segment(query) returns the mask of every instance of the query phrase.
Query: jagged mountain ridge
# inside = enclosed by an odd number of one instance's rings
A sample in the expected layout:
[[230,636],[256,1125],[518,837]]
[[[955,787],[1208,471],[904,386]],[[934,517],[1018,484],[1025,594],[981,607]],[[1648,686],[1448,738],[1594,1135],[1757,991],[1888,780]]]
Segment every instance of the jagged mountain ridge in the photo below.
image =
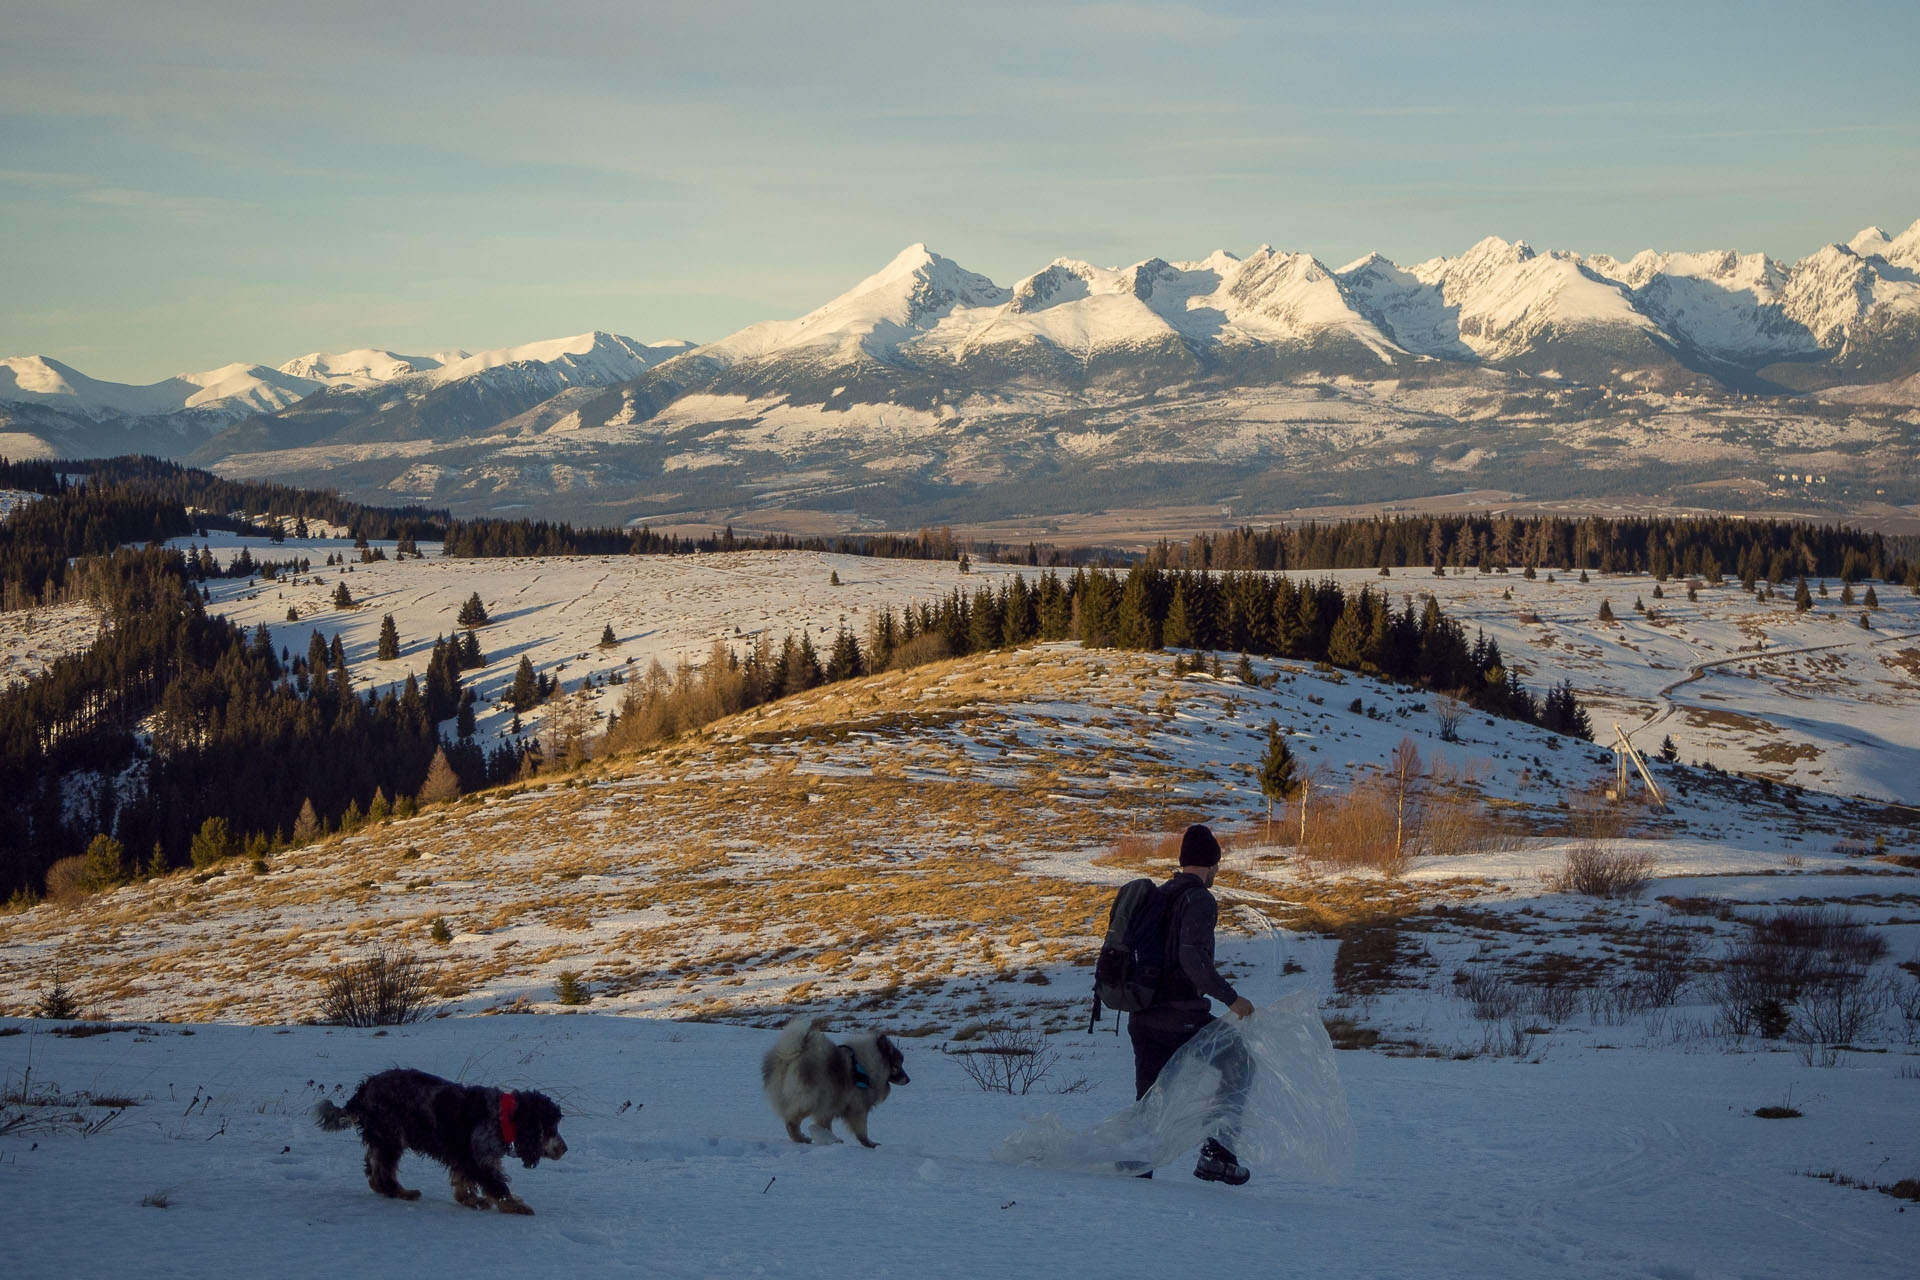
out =
[[[1271,250],[1107,268],[1063,257],[1007,287],[917,244],[838,297],[795,319],[760,322],[711,344],[644,347],[603,334],[483,355],[404,356],[379,349],[300,358],[271,373],[325,383],[293,404],[262,403],[197,440],[171,419],[193,461],[241,474],[302,476],[377,500],[401,495],[470,510],[602,510],[602,518],[841,504],[859,520],[979,506],[1040,511],[1097,498],[1252,502],[1478,483],[1567,492],[1614,488],[1665,459],[1692,481],[1753,478],[1794,458],[1874,457],[1901,429],[1832,426],[1835,405],[1905,405],[1920,364],[1920,221],[1896,237],[1872,227],[1790,265],[1753,252],[1641,253],[1623,261],[1487,238],[1460,255],[1402,267],[1376,254],[1334,269],[1309,254]],[[1768,408],[1738,408],[1733,425],[1674,416],[1680,406],[1756,392]],[[14,433],[36,409],[0,394]]]

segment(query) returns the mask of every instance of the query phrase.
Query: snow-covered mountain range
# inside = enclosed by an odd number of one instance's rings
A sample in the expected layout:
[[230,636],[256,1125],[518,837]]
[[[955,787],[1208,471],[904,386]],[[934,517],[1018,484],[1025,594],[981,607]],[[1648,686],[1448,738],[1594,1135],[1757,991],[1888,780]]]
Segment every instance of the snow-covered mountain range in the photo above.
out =
[[[917,243],[834,300],[795,319],[763,321],[710,344],[642,343],[600,332],[492,352],[412,356],[376,349],[302,356],[273,369],[241,363],[140,388],[100,382],[42,356],[0,361],[0,452],[170,452],[233,473],[301,476],[374,497],[425,499],[467,509],[599,506],[622,516],[845,501],[865,517],[941,504],[962,513],[992,485],[991,505],[1036,511],[1059,507],[1061,485],[1092,470],[1130,502],[1147,489],[1171,500],[1218,502],[1264,475],[1266,501],[1312,497],[1301,476],[1353,470],[1409,492],[1476,481],[1555,494],[1595,488],[1581,473],[1715,463],[1699,483],[1782,474],[1789,459],[1873,458],[1882,477],[1914,449],[1897,425],[1920,376],[1920,220],[1896,236],[1872,227],[1791,264],[1752,252],[1643,252],[1621,261],[1487,238],[1461,254],[1403,267],[1375,254],[1335,269],[1308,254],[1272,250],[1107,268],[1063,257],[1006,287]],[[1863,404],[1894,420],[1885,430],[1860,425]],[[1316,492],[1347,497],[1354,484],[1327,480]]]
[[602,386],[629,379],[692,346],[684,341],[644,345],[614,334],[591,333],[478,353],[455,350],[422,357],[374,349],[303,355],[274,368],[237,362],[207,372],[182,374],[145,386],[96,380],[58,361],[40,355],[0,359],[0,418],[13,432],[41,430],[90,442],[100,451],[120,453],[145,449],[151,437],[163,453],[187,452],[224,427],[247,418],[277,413],[321,392],[363,392],[382,387],[415,398],[450,385],[478,380],[531,382],[553,393],[577,385]]

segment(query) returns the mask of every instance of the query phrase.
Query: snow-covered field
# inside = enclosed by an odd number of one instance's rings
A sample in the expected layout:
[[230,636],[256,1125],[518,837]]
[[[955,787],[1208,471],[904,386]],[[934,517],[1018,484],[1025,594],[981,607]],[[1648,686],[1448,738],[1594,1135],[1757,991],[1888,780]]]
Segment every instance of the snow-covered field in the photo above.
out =
[[[376,825],[277,856],[269,874],[178,875],[0,919],[0,1011],[20,1016],[59,978],[91,1016],[144,1027],[76,1039],[16,1017],[0,1035],[0,1084],[9,1096],[63,1099],[0,1141],[0,1204],[46,1230],[8,1232],[23,1275],[337,1273],[457,1251],[459,1270],[804,1275],[874,1266],[933,1276],[1008,1270],[1139,1275],[1200,1266],[1263,1274],[1291,1265],[1365,1275],[1874,1276],[1901,1274],[1920,1224],[1896,1199],[1817,1175],[1882,1185],[1920,1176],[1920,1069],[1909,962],[1920,960],[1920,878],[1910,779],[1920,762],[1920,601],[1884,583],[1866,631],[1832,591],[1810,615],[1739,592],[1598,575],[1591,580],[1336,574],[1399,593],[1436,593],[1449,614],[1489,634],[1535,692],[1571,678],[1604,736],[1616,720],[1648,753],[1670,732],[1683,766],[1653,766],[1674,805],[1635,817],[1610,846],[1650,856],[1653,883],[1637,900],[1597,901],[1547,888],[1579,837],[1565,804],[1613,773],[1606,750],[1474,715],[1445,743],[1427,695],[1296,663],[1255,660],[1260,683],[1172,671],[1172,657],[1047,645],[825,687],[718,724],[671,747]],[[1316,992],[1338,1043],[1378,1049],[1337,1055],[1359,1144],[1355,1179],[1326,1188],[1265,1168],[1242,1190],[1199,1184],[1176,1167],[1150,1183],[1007,1168],[989,1158],[997,1142],[1042,1108],[1084,1126],[1129,1102],[1126,1040],[1086,1030],[1086,968],[1112,886],[1152,859],[1121,836],[1156,837],[1198,817],[1235,832],[1222,875],[1224,966],[1261,1003],[1302,985]],[[685,558],[383,562],[317,571],[296,585],[213,583],[214,607],[300,653],[312,628],[341,635],[358,678],[402,680],[474,590],[488,605],[482,699],[502,692],[521,654],[564,681],[704,657],[713,641],[864,628],[873,610],[993,581],[1013,568],[746,553]],[[392,1064],[554,1093],[569,1111],[567,1159],[514,1175],[535,1219],[475,1215],[452,1204],[436,1169],[402,1165],[421,1203],[387,1203],[366,1191],[353,1138],[312,1128],[310,1103]],[[1400,879],[1304,862],[1265,832],[1252,770],[1272,718],[1320,789],[1380,767],[1404,738],[1517,831],[1475,854],[1418,857]],[[1882,1000],[1849,1049],[1725,1033],[1713,975],[1753,919],[1823,903],[1885,939]],[[793,1148],[758,1096],[757,1060],[775,1025],[797,1008],[901,1034],[914,1080],[874,1116],[880,1150]],[[384,1034],[308,1026],[325,972],[381,943],[408,947],[435,966],[445,1017]],[[945,1048],[994,1019],[1033,1028],[1062,1058],[1043,1090],[1085,1077],[1086,1090],[1025,1098],[979,1092]],[[1624,999],[1657,943],[1686,951],[1678,996],[1655,1006]],[[407,653],[395,664],[371,659],[381,614],[393,612]],[[593,999],[572,1017],[556,1001],[561,974],[576,973]],[[1804,794],[1683,765],[1692,760],[1800,783]],[[1483,1018],[1463,993],[1489,988],[1512,1006]],[[111,1121],[88,1097],[133,1102]],[[331,609],[342,579],[361,607]]]
[[[126,1109],[76,1108],[97,1133],[66,1126],[0,1138],[0,1203],[7,1204],[9,1274],[32,1277],[450,1274],[469,1275],[834,1276],[867,1270],[914,1276],[1227,1274],[1332,1274],[1381,1277],[1890,1277],[1906,1273],[1920,1238],[1920,1219],[1892,1198],[1809,1176],[1828,1172],[1877,1181],[1913,1174],[1920,1137],[1908,1057],[1860,1057],[1839,1070],[1812,1071],[1788,1054],[1689,1053],[1627,1044],[1606,1052],[1553,1053],[1541,1062],[1339,1056],[1359,1149],[1350,1183],[1323,1187],[1263,1169],[1242,1189],[1197,1182],[1177,1165],[1150,1182],[1007,1167],[991,1159],[995,1144],[1041,1110],[1084,1126],[1131,1101],[1125,1038],[1081,1032],[1056,1037],[1064,1072],[1093,1082],[1083,1093],[1018,1096],[980,1092],[934,1038],[903,1042],[911,1080],[873,1114],[878,1148],[793,1146],[759,1096],[757,1064],[770,1030],[591,1016],[451,1019],[391,1031],[152,1025],[75,1041],[37,1032],[0,1039],[0,1077],[17,1086],[30,1057],[35,1087],[128,1098]],[[454,1205],[439,1167],[409,1156],[400,1169],[419,1202],[381,1200],[365,1187],[355,1135],[320,1133],[308,1117],[314,1101],[347,1093],[364,1074],[396,1064],[556,1096],[565,1111],[566,1158],[508,1172],[534,1218],[480,1214]],[[1752,1111],[1791,1101],[1800,1119],[1761,1120]]]

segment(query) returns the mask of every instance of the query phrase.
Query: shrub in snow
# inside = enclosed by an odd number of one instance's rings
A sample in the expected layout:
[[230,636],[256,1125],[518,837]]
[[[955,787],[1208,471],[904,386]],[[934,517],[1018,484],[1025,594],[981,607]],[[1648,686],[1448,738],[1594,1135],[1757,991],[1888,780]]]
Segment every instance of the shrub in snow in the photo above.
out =
[[[1026,1095],[1051,1075],[1059,1060],[1057,1052],[1049,1047],[1043,1035],[1030,1026],[1016,1027],[997,1026],[985,1030],[978,1043],[970,1043],[964,1048],[946,1050],[958,1059],[963,1071],[982,1091]],[[1054,1092],[1073,1092],[1085,1087],[1087,1082],[1081,1078]]]
[[1790,1034],[1804,1044],[1832,1047],[1851,1042],[1879,1018],[1889,994],[1886,983],[1873,981],[1873,966],[1886,954],[1886,940],[1846,912],[1817,908],[1795,908],[1776,912],[1753,923],[1751,932],[1730,950],[1714,991],[1722,1029],[1730,1034],[1779,1038]]
[[1583,842],[1570,849],[1561,870],[1549,880],[1548,887],[1551,892],[1568,893],[1606,899],[1633,899],[1643,892],[1651,878],[1654,862],[1651,854],[1612,849],[1598,842]]
[[423,1019],[434,1011],[432,970],[409,951],[381,947],[365,959],[334,967],[324,981],[320,1018],[326,1024],[358,1027],[400,1025]]

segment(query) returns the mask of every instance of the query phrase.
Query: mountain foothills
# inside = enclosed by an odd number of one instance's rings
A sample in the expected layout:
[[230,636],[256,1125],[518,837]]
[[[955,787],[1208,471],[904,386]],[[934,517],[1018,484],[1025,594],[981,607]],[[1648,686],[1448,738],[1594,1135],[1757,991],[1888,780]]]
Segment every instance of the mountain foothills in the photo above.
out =
[[644,345],[603,332],[478,355],[401,356],[381,349],[301,357],[274,369],[238,364],[141,388],[98,382],[43,356],[0,361],[0,450],[17,457],[163,452],[229,475],[331,485],[360,501],[420,501],[472,516],[510,508],[599,520],[721,521],[811,532],[1192,505],[1247,521],[1332,502],[1379,503],[1487,487],[1530,500],[1647,498],[1692,506],[1898,516],[1920,496],[1920,221],[1894,236],[1872,227],[1794,263],[1730,251],[1587,256],[1487,238],[1462,254],[1403,267],[1374,254],[1336,270],[1307,254],[1271,250],[1109,269],[1063,258],[1007,288],[917,244],[839,297],[798,319],[761,322],[714,343]]

